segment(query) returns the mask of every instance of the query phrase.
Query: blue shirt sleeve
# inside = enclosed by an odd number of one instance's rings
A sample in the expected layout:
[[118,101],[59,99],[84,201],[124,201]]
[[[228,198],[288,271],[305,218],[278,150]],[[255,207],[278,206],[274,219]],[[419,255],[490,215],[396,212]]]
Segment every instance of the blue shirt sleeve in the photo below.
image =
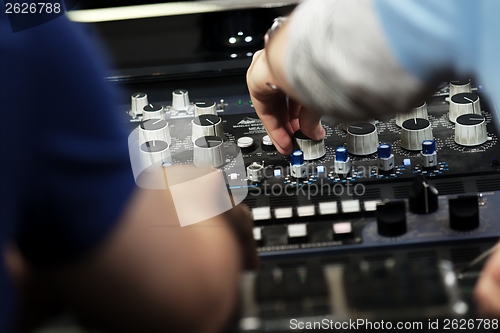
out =
[[391,47],[399,62],[406,69],[424,82],[432,82],[444,77],[448,79],[454,76],[455,78],[475,76],[491,94],[496,104],[500,106],[500,42],[498,37],[500,33],[500,0],[491,0],[375,0],[376,9]]
[[73,260],[95,248],[111,230],[120,216],[135,186],[128,155],[127,134],[118,113],[116,93],[103,79],[104,71],[103,60],[98,48],[87,37],[82,28],[62,17],[28,30],[12,33],[2,16],[2,148],[3,153],[2,174],[8,174],[8,194],[2,193],[7,201],[2,203],[2,210],[6,209],[6,224],[11,224],[12,234],[29,260],[38,265],[53,265]]

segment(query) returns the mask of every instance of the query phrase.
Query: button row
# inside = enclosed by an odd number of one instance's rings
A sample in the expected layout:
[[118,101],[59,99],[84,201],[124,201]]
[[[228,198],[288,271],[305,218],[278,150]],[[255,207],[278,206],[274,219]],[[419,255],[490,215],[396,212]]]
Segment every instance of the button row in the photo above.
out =
[[354,230],[351,222],[338,222],[334,223],[330,222],[312,222],[310,223],[301,223],[285,225],[279,225],[263,227],[253,227],[253,236],[256,241],[262,241],[263,246],[279,246],[294,243],[308,242],[313,243],[330,242],[336,240],[354,239]]
[[313,205],[305,205],[296,207],[296,213],[294,216],[294,211],[293,207],[283,207],[272,209],[268,206],[255,208],[252,209],[252,216],[255,221],[259,221],[275,219],[283,219],[295,217],[323,216],[328,215],[333,215],[341,213],[346,214],[368,212],[376,212],[376,206],[380,201],[376,200],[368,201],[364,201],[363,204],[357,199],[353,200],[348,200],[340,201],[340,205],[338,205],[337,201],[324,202],[320,202],[317,206]]

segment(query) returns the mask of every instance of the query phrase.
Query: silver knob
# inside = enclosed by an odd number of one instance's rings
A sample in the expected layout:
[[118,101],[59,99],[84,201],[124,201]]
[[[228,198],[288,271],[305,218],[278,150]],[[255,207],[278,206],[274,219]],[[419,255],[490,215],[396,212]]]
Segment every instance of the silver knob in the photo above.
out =
[[262,180],[264,176],[263,171],[264,169],[262,165],[258,163],[254,162],[252,164],[248,166],[246,170],[247,172],[247,179],[251,181],[258,182]]
[[[347,132],[348,127],[353,124],[358,123],[361,121],[345,121],[341,123],[341,128],[345,131]],[[368,119],[370,120],[363,121],[371,124],[376,125],[376,120],[374,119]]]
[[151,141],[155,140],[164,141],[169,145],[171,144],[171,137],[169,129],[169,125],[167,121],[163,119],[148,119],[142,121],[139,126],[139,144],[143,144],[144,142]]
[[450,98],[455,95],[459,93],[470,93],[472,92],[470,79],[468,80],[460,80],[450,81],[449,90],[449,96]]
[[415,118],[406,120],[402,123],[401,134],[401,147],[407,150],[420,151],[422,147],[422,142],[425,140],[432,140],[433,136],[431,124],[427,119],[419,118]]
[[219,116],[207,114],[205,114],[194,118],[191,122],[192,126],[192,142],[194,142],[199,138],[205,136],[216,136],[222,139],[224,138],[224,135],[222,119]]
[[313,140],[303,134],[302,131],[299,130],[294,133],[294,137],[297,144],[300,150],[302,150],[304,160],[314,160],[320,158],[326,154],[326,150],[324,140]]
[[457,118],[461,115],[466,114],[481,114],[480,100],[478,96],[472,93],[459,93],[453,96],[452,96],[450,101],[449,118],[450,121],[455,123]]
[[164,162],[165,163],[172,163],[171,155],[168,143],[164,141],[160,140],[154,140],[145,142],[140,145],[140,160],[143,170],[146,169],[149,171],[155,170],[162,166]]
[[376,126],[370,123],[357,123],[349,126],[347,130],[347,148],[350,153],[356,155],[367,155],[375,153],[379,144],[378,134],[377,131]]
[[131,94],[131,109],[130,114],[132,117],[136,117],[142,115],[144,106],[148,105],[148,99],[147,94],[138,92],[140,93]]
[[143,120],[150,119],[154,119],[152,118],[158,119],[163,118],[164,114],[164,107],[158,104],[153,104],[149,103],[143,107]]
[[195,166],[202,167],[219,167],[223,165],[225,160],[224,158],[223,141],[220,137],[214,136],[205,136],[197,139],[194,143],[194,155],[193,162]]
[[244,136],[246,137],[241,137],[237,139],[237,144],[241,151],[245,153],[250,152],[255,149],[255,146],[254,139],[250,137],[248,137]]
[[456,119],[455,132],[455,142],[460,145],[465,146],[474,146],[482,144],[486,142],[488,138],[485,119],[482,115],[474,114],[466,114],[460,116]]
[[403,122],[408,119],[417,118],[429,119],[428,118],[427,105],[425,101],[422,105],[413,109],[408,113],[400,113],[396,115],[396,125],[400,127],[401,127]]
[[181,111],[186,112],[192,111],[192,105],[190,104],[189,95],[188,91],[184,89],[177,89],[172,92],[172,111],[177,112]]
[[215,102],[205,101],[198,101],[200,102],[195,102],[195,116],[199,116],[203,114],[210,114],[217,115],[216,103]]

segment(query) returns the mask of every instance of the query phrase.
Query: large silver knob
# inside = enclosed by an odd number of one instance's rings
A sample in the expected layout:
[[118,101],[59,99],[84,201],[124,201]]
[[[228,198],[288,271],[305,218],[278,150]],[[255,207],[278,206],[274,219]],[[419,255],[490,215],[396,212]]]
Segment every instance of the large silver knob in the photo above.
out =
[[140,93],[135,93],[131,95],[131,109],[130,114],[132,117],[136,117],[142,115],[144,106],[148,105],[148,99],[147,94],[138,92]]
[[163,163],[172,163],[171,153],[167,142],[160,140],[153,140],[145,142],[140,145],[140,162],[143,170],[146,169],[149,171],[156,169],[162,166]]
[[139,126],[139,144],[143,144],[144,142],[151,141],[155,140],[164,141],[169,145],[171,144],[171,136],[169,130],[169,126],[168,122],[164,119],[148,119],[142,121]]
[[369,155],[375,153],[379,144],[378,134],[376,126],[370,123],[357,123],[349,126],[347,130],[347,148],[350,153],[356,155]]
[[465,146],[474,146],[482,144],[486,142],[488,138],[485,119],[482,115],[474,114],[466,114],[460,116],[456,119],[455,130],[455,142],[460,145]]
[[189,95],[188,91],[184,89],[177,89],[172,92],[172,104],[171,111],[174,114],[181,112],[192,113],[194,112],[194,106],[190,104]]
[[303,134],[302,131],[299,130],[294,133],[294,137],[297,144],[299,148],[303,153],[304,160],[313,160],[318,159],[326,154],[325,144],[323,139],[321,140],[313,140]]
[[[341,123],[341,128],[345,131],[347,131],[348,127],[353,124],[360,122],[361,121],[345,121]],[[374,125],[376,124],[376,120],[374,119],[368,119],[370,120],[363,121]]]
[[396,115],[396,125],[400,127],[402,126],[402,124],[405,120],[415,118],[419,118],[428,119],[427,105],[425,101],[423,104],[418,107],[414,108],[408,113],[400,113]]
[[450,121],[455,123],[457,118],[461,115],[466,114],[481,114],[480,100],[478,96],[472,93],[459,93],[453,96],[452,96],[450,101],[449,118]]
[[406,120],[402,123],[401,132],[401,147],[407,150],[420,151],[422,147],[422,142],[425,140],[432,140],[433,136],[431,124],[427,119],[419,118],[415,118]]
[[455,95],[461,93],[470,93],[472,92],[470,79],[468,80],[460,80],[450,81],[449,90],[449,96],[450,98]]
[[195,102],[195,116],[199,116],[203,114],[210,114],[217,115],[216,103],[215,102],[207,101],[198,101],[200,102]]
[[202,167],[219,167],[223,165],[225,160],[224,158],[223,141],[220,137],[214,136],[205,136],[197,139],[194,143],[194,155],[193,162],[195,166]]
[[158,119],[163,118],[164,114],[164,107],[158,104],[153,104],[149,103],[143,107],[143,120],[150,119]]
[[192,142],[194,142],[199,138],[205,136],[216,136],[222,139],[224,138],[224,135],[222,119],[219,116],[207,114],[205,114],[194,118],[191,122],[192,126]]

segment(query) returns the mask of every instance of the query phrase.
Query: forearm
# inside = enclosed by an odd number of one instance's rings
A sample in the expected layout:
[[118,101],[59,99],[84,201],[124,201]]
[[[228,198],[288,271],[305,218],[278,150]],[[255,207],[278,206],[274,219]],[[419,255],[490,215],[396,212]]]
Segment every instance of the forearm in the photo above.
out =
[[370,1],[328,1],[314,0],[305,2],[296,9],[285,26],[275,34],[266,49],[269,66],[278,81],[280,88],[313,110],[325,114],[329,114],[346,119],[360,119],[409,110],[428,93],[425,85],[399,65],[391,51]]
[[229,217],[221,215],[188,227],[181,227],[175,216],[176,209],[168,190],[144,190],[138,189],[116,229],[109,238],[84,261],[70,267],[47,272],[63,293],[65,299],[87,320],[112,331],[127,332],[149,332],[170,330],[178,332],[214,332],[220,329],[233,311],[237,295],[240,270],[242,266],[240,249],[232,232],[225,221]]

